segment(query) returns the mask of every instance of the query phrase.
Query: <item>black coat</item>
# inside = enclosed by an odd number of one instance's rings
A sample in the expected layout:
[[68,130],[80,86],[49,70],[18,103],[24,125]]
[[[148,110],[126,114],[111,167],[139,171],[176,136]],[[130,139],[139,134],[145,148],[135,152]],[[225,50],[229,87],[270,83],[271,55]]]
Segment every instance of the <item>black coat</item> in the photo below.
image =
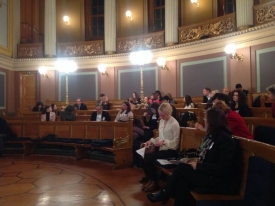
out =
[[[110,116],[108,112],[104,111],[102,111],[101,117],[101,121],[110,121]],[[97,112],[96,111],[92,113],[90,120],[92,121],[96,121],[97,116]]]

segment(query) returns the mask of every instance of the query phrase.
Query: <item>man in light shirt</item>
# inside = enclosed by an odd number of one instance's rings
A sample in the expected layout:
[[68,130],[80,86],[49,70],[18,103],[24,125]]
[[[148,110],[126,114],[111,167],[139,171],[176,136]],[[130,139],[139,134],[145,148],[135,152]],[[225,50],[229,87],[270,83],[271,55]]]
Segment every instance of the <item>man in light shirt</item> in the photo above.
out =
[[108,112],[104,111],[103,110],[102,105],[97,105],[96,107],[96,111],[93,112],[90,119],[92,121],[110,121],[110,116]]

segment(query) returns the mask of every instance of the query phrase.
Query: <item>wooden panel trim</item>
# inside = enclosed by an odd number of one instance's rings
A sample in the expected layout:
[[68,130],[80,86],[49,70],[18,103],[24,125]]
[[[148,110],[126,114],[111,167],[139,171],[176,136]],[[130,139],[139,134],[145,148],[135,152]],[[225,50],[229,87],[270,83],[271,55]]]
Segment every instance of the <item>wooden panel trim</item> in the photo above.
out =
[[44,56],[44,44],[40,43],[35,43],[33,44],[18,44],[17,47],[17,53],[18,58],[43,58]]
[[257,5],[253,7],[254,26],[256,26],[270,22],[275,20],[275,1],[271,1],[269,2]]

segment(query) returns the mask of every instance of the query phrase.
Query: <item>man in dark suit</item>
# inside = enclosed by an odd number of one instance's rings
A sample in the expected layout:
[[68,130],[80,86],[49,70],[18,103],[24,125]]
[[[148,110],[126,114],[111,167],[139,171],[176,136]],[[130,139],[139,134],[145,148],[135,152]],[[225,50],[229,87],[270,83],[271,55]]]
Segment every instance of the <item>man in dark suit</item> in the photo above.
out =
[[83,103],[82,102],[82,101],[79,97],[76,101],[76,103],[74,105],[75,108],[77,108],[77,110],[88,110],[86,105]]
[[235,88],[237,89],[235,90],[239,90],[244,92],[247,97],[249,91],[244,89],[243,89],[241,84],[236,84]]
[[96,111],[93,112],[90,119],[92,121],[110,121],[110,116],[108,112],[104,111],[103,110],[102,105],[97,105],[96,107]]
[[207,87],[203,89],[203,96],[204,94],[203,99],[203,103],[207,103],[210,99],[211,98],[210,93],[211,95],[211,89]]

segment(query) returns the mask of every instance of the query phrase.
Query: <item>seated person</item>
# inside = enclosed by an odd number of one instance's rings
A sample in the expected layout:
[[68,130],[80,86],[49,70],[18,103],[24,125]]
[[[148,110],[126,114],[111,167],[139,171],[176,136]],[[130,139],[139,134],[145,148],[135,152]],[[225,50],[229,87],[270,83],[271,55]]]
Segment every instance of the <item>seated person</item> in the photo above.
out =
[[60,115],[60,111],[58,110],[57,105],[53,103],[54,104],[51,104],[52,110],[55,114],[57,119],[57,115],[58,117]]
[[203,89],[203,96],[204,94],[203,99],[203,103],[207,103],[208,101],[209,99],[210,101],[211,96],[210,98],[211,90],[211,89],[207,87]]
[[110,121],[110,116],[108,112],[104,111],[103,112],[103,108],[102,105],[97,105],[96,107],[96,111],[93,112],[90,119],[92,121]]
[[185,95],[184,99],[183,97],[184,107],[182,108],[186,109],[195,108],[195,106],[192,100],[191,96],[187,95]]
[[77,110],[88,110],[86,105],[83,103],[82,102],[82,101],[79,97],[76,101],[75,105],[74,103],[74,108],[77,108]]
[[132,97],[132,103],[135,105],[140,104],[141,100],[141,99],[137,93],[138,92],[133,92]]
[[231,104],[230,106],[231,110],[238,112],[240,116],[245,117],[251,117],[251,111],[247,104],[247,98],[244,92],[240,90],[234,90],[232,93],[231,102],[230,100]]
[[179,124],[177,120],[171,116],[172,112],[172,108],[170,103],[162,103],[159,107],[158,111],[161,119],[159,123],[159,137],[155,138],[152,138],[145,143],[145,147],[148,147],[152,145],[160,149],[153,153],[145,154],[143,161],[143,169],[146,176],[142,178],[139,182],[141,183],[149,181],[143,187],[143,191],[148,192],[152,192],[158,188],[158,184],[156,170],[154,163],[157,159],[162,159],[173,158],[177,156],[177,149],[179,148],[180,132],[180,128]]
[[191,205],[191,199],[190,191],[195,189],[204,193],[211,194],[238,194],[239,186],[238,170],[236,170],[237,162],[237,148],[233,138],[232,140],[231,132],[224,113],[222,110],[215,108],[211,108],[206,111],[206,128],[207,134],[203,142],[199,148],[199,158],[191,160],[186,163],[179,164],[170,177],[164,189],[163,189],[156,193],[150,193],[146,196],[151,202],[166,201],[171,197],[175,198],[174,205],[180,206]]
[[245,92],[243,93],[247,96],[249,91],[244,89],[243,89],[241,84],[236,84],[235,89],[237,90],[241,90],[239,91]]
[[70,105],[68,105],[65,110],[66,111],[62,111],[61,114],[61,121],[75,121],[76,119],[76,117],[74,113],[74,106]]
[[110,110],[110,105],[109,101],[108,96],[105,96],[102,101],[102,104],[101,104],[103,108],[103,110]]
[[52,112],[52,107],[50,106],[45,106],[45,107],[42,112],[41,117],[41,121],[54,121],[56,120],[56,116],[54,112]]
[[38,111],[42,112],[44,108],[44,106],[42,102],[37,102],[36,106],[31,110],[33,111],[36,112],[34,111]]
[[[250,139],[254,139],[253,136],[248,130],[247,126],[245,122],[237,112],[232,111],[228,105],[229,103],[228,96],[222,93],[216,93],[212,98],[213,103],[214,103],[213,107],[216,107],[224,111],[226,116],[226,118],[231,129],[233,135],[242,137]],[[195,123],[195,128],[200,130],[204,130],[204,128],[199,123]]]
[[105,98],[105,94],[101,93],[99,97],[99,100],[97,102],[98,105],[102,105],[103,101]]
[[157,102],[159,105],[161,102],[158,98],[156,93],[152,93],[150,97],[149,103],[152,104],[153,102]]
[[267,88],[267,89],[269,96],[269,97],[272,102],[271,110],[272,114],[272,117],[275,118],[275,84],[270,86]]
[[171,94],[172,93],[167,93],[166,95],[168,96],[170,100],[170,104],[173,105],[178,103],[173,99],[173,98]]
[[159,104],[155,103],[154,102],[151,106],[151,114],[148,122],[146,118],[146,117],[148,113],[146,112],[143,113],[142,119],[144,123],[145,126],[142,128],[135,126],[133,128],[134,136],[133,134],[134,140],[138,140],[143,142],[147,141],[154,136],[154,135],[153,131],[158,128],[158,122],[159,116],[158,112]]
[[118,113],[116,117],[115,122],[125,122],[129,121],[129,119],[134,117],[134,116],[131,110],[131,106],[129,102],[127,101],[123,102],[122,105],[121,109]]

